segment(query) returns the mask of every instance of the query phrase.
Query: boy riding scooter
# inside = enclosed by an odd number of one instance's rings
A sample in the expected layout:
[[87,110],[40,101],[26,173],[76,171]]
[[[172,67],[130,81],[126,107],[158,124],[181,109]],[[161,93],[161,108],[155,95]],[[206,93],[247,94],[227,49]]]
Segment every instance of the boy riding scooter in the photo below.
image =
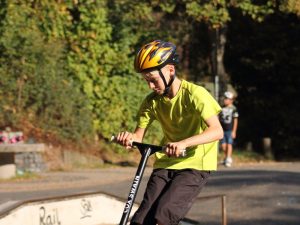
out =
[[[116,137],[116,141],[127,148],[131,148],[131,141],[142,142],[146,130],[155,119],[161,124],[164,136],[161,142],[166,148],[164,152],[155,152],[155,159],[154,168],[146,188],[143,201],[131,220],[131,224],[143,224],[176,225],[184,218],[202,188],[206,183],[211,172],[217,169],[218,140],[223,137],[223,131],[218,118],[221,108],[212,96],[202,87],[176,77],[176,65],[178,62],[178,57],[176,53],[176,47],[173,43],[156,40],[145,45],[139,50],[136,56],[134,65],[137,72],[141,74],[153,92],[147,96],[141,104],[137,119],[137,126],[134,132],[120,132]],[[181,149],[186,149],[186,157],[180,157]]]

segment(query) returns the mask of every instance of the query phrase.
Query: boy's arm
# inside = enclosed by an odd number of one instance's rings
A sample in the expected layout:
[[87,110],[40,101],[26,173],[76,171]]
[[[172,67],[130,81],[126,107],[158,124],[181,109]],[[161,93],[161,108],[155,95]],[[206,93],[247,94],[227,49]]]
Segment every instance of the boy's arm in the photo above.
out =
[[187,148],[188,147],[194,146],[196,145],[209,143],[220,139],[223,137],[223,130],[220,123],[217,115],[215,115],[204,121],[208,127],[204,131],[203,133],[193,136],[182,141],[185,142]]
[[223,136],[223,130],[220,123],[217,115],[215,115],[204,121],[208,126],[203,133],[190,137],[181,141],[177,142],[168,143],[166,151],[169,156],[174,155],[179,156],[182,149],[185,149],[193,146],[212,142],[221,139]]
[[233,120],[233,125],[232,134],[232,138],[236,138],[236,133],[238,125],[238,119],[236,116]]
[[133,140],[138,142],[142,142],[142,141],[144,137],[145,131],[146,129],[138,127],[137,127],[134,132],[133,134],[133,138],[132,138]]

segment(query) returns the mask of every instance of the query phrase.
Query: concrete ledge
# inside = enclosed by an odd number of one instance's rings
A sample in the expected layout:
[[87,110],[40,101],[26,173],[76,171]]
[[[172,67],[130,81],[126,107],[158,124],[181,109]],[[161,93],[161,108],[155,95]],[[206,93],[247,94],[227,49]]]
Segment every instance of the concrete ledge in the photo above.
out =
[[[8,207],[4,211],[0,213],[0,225],[18,225],[22,224],[31,225],[87,225],[95,225],[118,224],[125,206],[125,200],[99,192],[89,193],[59,197],[55,197],[43,199],[39,199],[23,202],[12,202],[11,204],[7,204]],[[134,203],[131,215],[137,210],[138,205]]]
[[0,165],[0,179],[7,179],[15,176],[16,174],[16,165],[14,164],[8,164],[4,165]]
[[[5,179],[13,177],[16,175],[16,167],[17,169],[16,160],[16,155],[22,153],[29,154],[39,154],[45,151],[45,145],[43,144],[29,144],[17,143],[15,144],[0,144],[0,179]],[[31,157],[26,157],[24,160],[26,161],[23,166],[23,170],[27,170],[28,168],[30,171],[30,168],[33,163],[26,159]]]
[[34,144],[21,144],[15,143],[17,144],[0,144],[0,153],[9,153],[14,152],[12,153],[25,152],[44,152],[45,150],[45,144],[40,143]]

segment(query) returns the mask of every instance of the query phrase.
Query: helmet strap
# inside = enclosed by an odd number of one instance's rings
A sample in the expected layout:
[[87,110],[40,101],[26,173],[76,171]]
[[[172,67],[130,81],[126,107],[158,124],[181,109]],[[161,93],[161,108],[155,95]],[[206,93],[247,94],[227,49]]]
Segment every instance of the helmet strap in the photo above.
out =
[[165,89],[163,95],[167,95],[169,92],[170,88],[172,84],[175,79],[175,75],[170,78],[169,83],[167,83],[165,78],[161,70],[162,69],[158,69],[159,74],[164,83],[165,87]]

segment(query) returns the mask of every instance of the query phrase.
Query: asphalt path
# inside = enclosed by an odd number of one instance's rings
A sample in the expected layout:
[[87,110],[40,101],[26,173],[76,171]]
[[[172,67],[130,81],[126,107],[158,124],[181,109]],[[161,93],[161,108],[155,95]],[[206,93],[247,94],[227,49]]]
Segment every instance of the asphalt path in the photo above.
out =
[[[220,166],[218,171],[212,173],[208,183],[198,197],[225,194],[226,198],[227,225],[300,225],[300,162],[293,163],[260,163],[237,165],[231,168],[225,168]],[[42,173],[39,178],[30,180],[16,181],[0,181],[0,213],[15,204],[25,201],[46,198],[60,197],[69,195],[96,192],[102,192],[125,199],[127,198],[132,181],[136,171],[136,167],[116,167],[111,168],[88,170],[80,170],[65,172],[52,172]],[[221,224],[221,202],[219,197],[207,200],[199,199],[194,204],[186,217],[207,225],[217,225]],[[147,167],[135,202],[140,202],[148,179],[151,172],[151,168]]]

